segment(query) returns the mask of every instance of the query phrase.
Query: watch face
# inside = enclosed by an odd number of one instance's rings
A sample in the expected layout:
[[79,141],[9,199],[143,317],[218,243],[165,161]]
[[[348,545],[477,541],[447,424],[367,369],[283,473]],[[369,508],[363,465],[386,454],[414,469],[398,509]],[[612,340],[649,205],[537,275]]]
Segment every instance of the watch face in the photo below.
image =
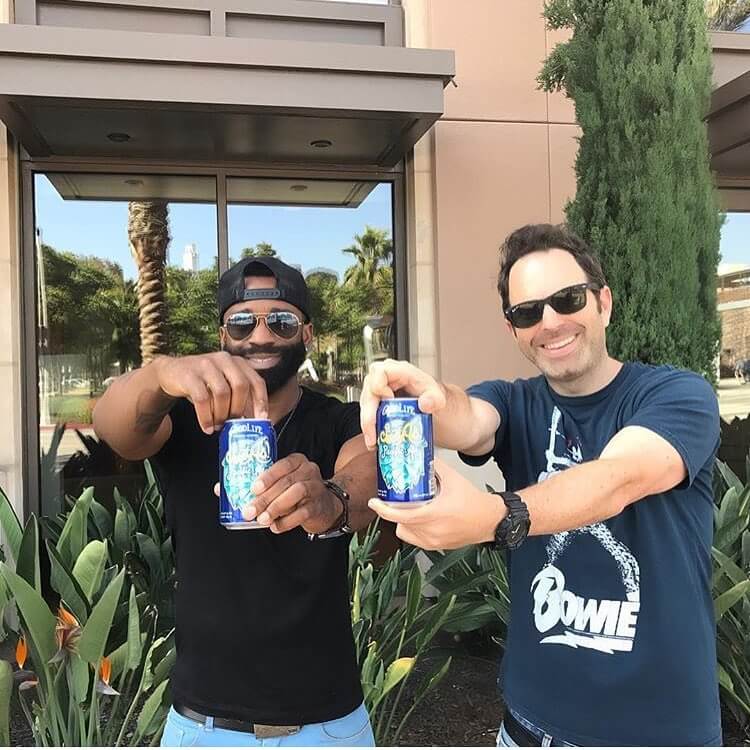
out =
[[505,540],[507,546],[511,549],[518,547],[525,540],[530,524],[527,519],[515,519],[509,518],[510,523],[509,524]]

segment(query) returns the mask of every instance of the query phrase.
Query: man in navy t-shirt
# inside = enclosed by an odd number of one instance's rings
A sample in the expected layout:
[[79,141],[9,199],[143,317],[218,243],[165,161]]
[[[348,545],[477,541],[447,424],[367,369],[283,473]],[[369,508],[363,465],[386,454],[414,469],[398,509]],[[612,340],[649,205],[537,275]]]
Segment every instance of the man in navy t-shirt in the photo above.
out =
[[398,393],[418,396],[421,409],[433,413],[436,444],[459,451],[465,462],[478,466],[493,457],[505,476],[506,492],[484,493],[447,465],[436,461],[442,490],[432,503],[417,509],[395,509],[371,500],[371,508],[396,523],[402,540],[431,550],[489,542],[509,550],[511,613],[501,684],[508,709],[498,739],[498,745],[718,745],[721,741],[713,607],[711,593],[712,471],[719,440],[718,406],[713,390],[701,376],[671,367],[619,362],[608,355],[605,332],[612,314],[612,296],[598,261],[585,243],[563,227],[534,224],[511,233],[503,247],[498,284],[507,323],[523,354],[542,371],[539,377],[511,382],[493,379],[464,390],[440,383],[408,363],[390,361],[373,365],[364,387],[360,411],[367,444],[375,445],[375,411],[378,401]]

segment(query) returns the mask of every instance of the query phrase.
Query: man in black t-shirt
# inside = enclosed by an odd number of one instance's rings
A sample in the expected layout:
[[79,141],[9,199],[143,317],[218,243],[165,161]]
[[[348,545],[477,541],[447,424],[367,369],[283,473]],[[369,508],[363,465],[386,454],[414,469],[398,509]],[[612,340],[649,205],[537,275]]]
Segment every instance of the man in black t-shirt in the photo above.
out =
[[[351,531],[365,527],[373,517],[366,504],[376,489],[375,462],[361,435],[358,405],[344,403],[301,387],[296,376],[313,336],[308,291],[302,274],[274,257],[246,258],[222,275],[219,286],[221,352],[180,358],[162,357],[114,381],[94,410],[95,432],[123,457],[134,460],[151,458],[163,494],[176,556],[176,662],[171,681],[173,703],[161,743],[168,746],[255,746],[266,744],[293,746],[371,746],[375,744],[363,699],[351,628],[348,583],[348,545]],[[218,479],[218,437],[225,420],[242,417],[270,418],[278,436],[278,460],[253,486],[255,501],[246,519],[256,518],[267,529],[230,531],[220,525],[214,487]]]

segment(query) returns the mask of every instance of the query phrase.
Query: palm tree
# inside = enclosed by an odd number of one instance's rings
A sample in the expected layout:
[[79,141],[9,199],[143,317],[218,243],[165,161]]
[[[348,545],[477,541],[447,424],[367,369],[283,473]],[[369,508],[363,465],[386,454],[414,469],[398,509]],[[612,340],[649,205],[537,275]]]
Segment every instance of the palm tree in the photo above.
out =
[[165,272],[167,247],[170,241],[168,221],[168,204],[164,201],[148,201],[144,202],[130,202],[128,206],[128,235],[130,246],[138,271],[138,281],[137,285],[142,364],[146,364],[158,355],[167,353],[167,313],[165,301]]
[[259,242],[257,245],[243,248],[241,252],[241,258],[268,257],[278,257],[278,255],[271,243],[265,242]]
[[706,0],[706,10],[709,20],[709,27],[714,30],[735,31],[741,27],[746,21],[750,19],[750,0]]
[[393,246],[387,230],[374,228],[366,224],[365,231],[360,235],[355,235],[354,242],[350,247],[342,249],[342,252],[353,255],[357,263],[347,269],[344,276],[344,284],[349,286],[362,284],[370,287],[374,287],[379,268],[390,262],[393,254]]

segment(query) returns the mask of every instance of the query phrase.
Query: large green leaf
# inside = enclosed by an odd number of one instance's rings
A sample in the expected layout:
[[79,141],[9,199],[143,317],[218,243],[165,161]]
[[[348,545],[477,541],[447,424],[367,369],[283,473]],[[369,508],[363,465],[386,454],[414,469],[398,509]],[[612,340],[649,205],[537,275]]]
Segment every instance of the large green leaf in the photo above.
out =
[[78,645],[78,652],[83,659],[92,664],[97,668],[102,658],[123,584],[125,573],[123,569],[109,585],[93,609],[82,631]]
[[123,671],[127,670],[128,650],[128,646],[127,641],[118,646],[116,649],[107,655],[111,663],[111,683],[114,683],[115,681]]
[[352,622],[356,624],[361,621],[361,569],[358,568],[355,572],[355,580],[352,595],[351,616]]
[[75,503],[66,521],[56,546],[59,553],[66,566],[72,567],[87,542],[87,529],[89,509],[93,498],[94,488],[90,487],[85,489]]
[[421,631],[417,637],[417,651],[421,651],[422,648],[431,642],[455,604],[456,600],[456,596],[451,594],[450,598],[441,599],[437,604],[432,607],[429,616],[428,623],[425,628]]
[[81,626],[85,624],[88,618],[88,599],[63,561],[60,555],[48,540],[46,544],[51,564],[51,576],[50,580],[52,587],[60,596],[65,605],[75,616]]
[[39,555],[39,536],[37,518],[32,513],[24,530],[18,553],[15,572],[41,594],[41,581]]
[[152,538],[137,531],[135,537],[141,555],[146,562],[150,573],[150,579],[158,583],[164,579],[164,576],[161,564],[161,557],[159,549]]
[[418,566],[414,564],[410,572],[407,584],[406,601],[406,613],[405,628],[409,629],[416,618],[422,597],[422,576]]
[[156,666],[153,670],[153,684],[157,685],[170,677],[173,668],[176,661],[176,648],[172,647]]
[[129,597],[128,632],[127,639],[128,648],[127,653],[127,669],[134,669],[140,664],[142,653],[143,644],[140,629],[140,618],[135,589],[131,585]]
[[719,460],[716,461],[716,466],[728,488],[735,488],[739,493],[743,488],[743,483],[727,464]]
[[13,598],[9,588],[2,577],[0,577],[0,642],[6,638],[7,636],[4,625],[4,618],[3,614],[6,606],[13,601]]
[[72,572],[73,576],[78,583],[89,602],[93,602],[93,598],[98,592],[101,586],[107,557],[107,546],[105,541],[93,540],[86,545],[75,562]]
[[460,562],[476,555],[476,548],[472,546],[468,546],[445,553],[435,552],[427,553],[433,563],[425,575],[425,583],[433,583],[447,571],[455,565]]
[[113,535],[115,544],[121,560],[125,552],[130,550],[132,545],[132,539],[136,529],[125,503],[117,492],[115,496],[117,508],[116,509]]
[[507,625],[509,621],[510,611],[509,604],[498,598],[490,596],[485,596],[485,601],[495,612],[500,621],[504,624]]
[[0,746],[5,747],[10,747],[10,704],[13,686],[13,670],[11,664],[3,660],[0,663]]
[[101,539],[107,539],[112,535],[113,529],[113,520],[109,511],[95,499],[92,499],[90,509],[91,517]]
[[77,655],[72,654],[68,666],[70,670],[70,680],[74,698],[77,703],[84,703],[88,698],[88,694],[91,674],[90,665]]
[[42,665],[35,664],[37,670],[42,669],[57,652],[55,636],[56,619],[39,593],[23,579],[15,573],[4,563],[0,563],[0,571],[13,595],[30,637],[43,663]]
[[733,487],[729,487],[724,494],[721,500],[716,521],[716,526],[718,530],[725,526],[728,520],[734,520],[738,515],[740,503],[739,502],[740,489]]
[[422,688],[419,692],[417,699],[418,700],[433,689],[444,677],[447,673],[450,667],[453,658],[449,656],[443,664],[432,672],[425,681]]
[[143,462],[143,469],[146,473],[146,486],[149,491],[153,486],[158,492],[159,485],[156,479],[156,474],[154,474],[154,469],[151,465],[151,461],[147,459]]
[[716,548],[722,551],[729,553],[732,547],[748,527],[748,520],[747,516],[740,516],[733,519],[729,518],[724,525],[717,529],[713,543]]
[[726,612],[745,596],[750,592],[750,579],[736,585],[721,595],[714,601],[715,615],[717,620],[721,619]]
[[416,661],[414,657],[403,657],[396,660],[389,665],[386,671],[382,691],[383,695],[387,694],[407,676],[412,669]]
[[149,502],[145,502],[143,506],[147,517],[151,537],[157,545],[166,536],[163,522],[154,506]]
[[457,580],[442,588],[441,593],[441,599],[455,593],[459,595],[468,590],[476,589],[490,578],[490,571],[477,570],[472,574]]
[[740,696],[736,690],[732,678],[720,663],[718,666],[718,678],[719,684],[726,695],[740,707],[746,716],[750,714],[750,705],[744,700]]
[[164,681],[157,686],[145,702],[138,718],[136,730],[136,734],[147,737],[156,733],[160,729],[168,711],[169,705],[168,681]]
[[747,574],[730,558],[719,550],[714,547],[712,554],[716,563],[715,568],[715,572],[721,576],[725,576],[734,584],[740,583],[747,579]]
[[158,666],[174,646],[174,629],[165,636],[156,638],[153,642],[147,653],[145,664],[145,670],[143,676],[143,690],[148,691],[156,684],[155,678]]
[[8,545],[8,549],[14,562],[18,559],[19,550],[23,533],[23,528],[5,492],[0,487],[0,528]]
[[456,605],[446,619],[443,625],[443,630],[449,633],[453,632],[460,633],[472,632],[497,622],[497,615],[492,606],[484,602],[468,601],[468,602]]

